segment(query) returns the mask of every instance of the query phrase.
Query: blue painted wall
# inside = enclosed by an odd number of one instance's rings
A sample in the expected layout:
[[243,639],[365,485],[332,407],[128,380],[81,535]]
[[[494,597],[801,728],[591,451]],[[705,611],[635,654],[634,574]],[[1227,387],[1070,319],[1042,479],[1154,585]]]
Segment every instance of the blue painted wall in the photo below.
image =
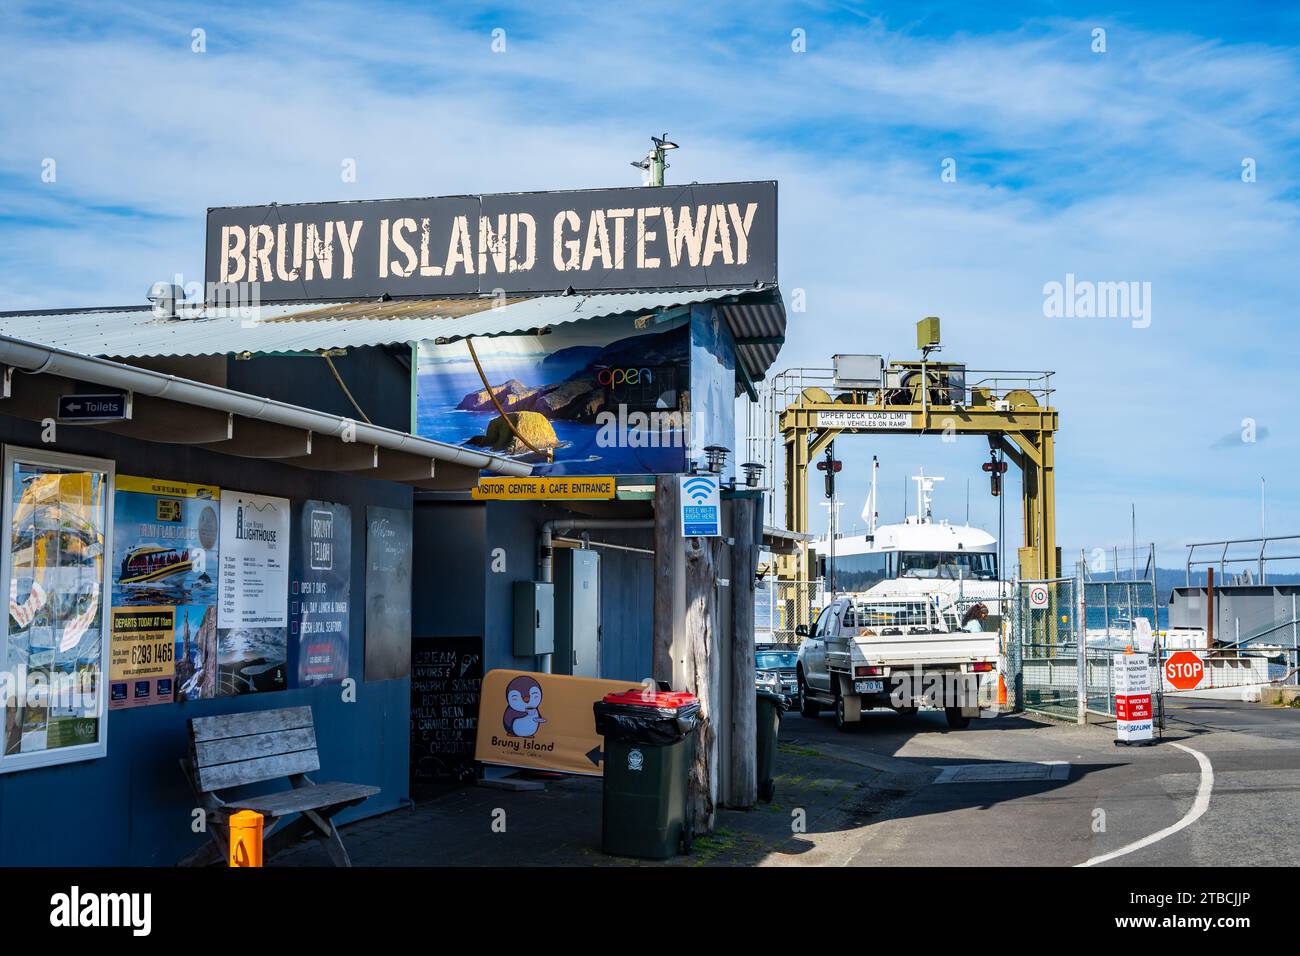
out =
[[[413,634],[420,636],[483,635],[485,668],[534,669],[535,659],[513,655],[513,583],[537,579],[537,539],[543,521],[573,515],[565,509],[540,503],[495,501],[487,503],[441,500],[415,502],[415,540]],[[650,556],[602,549],[601,572],[602,676],[638,681],[651,673],[652,645],[653,566]],[[651,547],[651,531],[592,531],[592,538],[646,548]],[[506,571],[496,573],[491,568],[495,549],[501,549]]]
[[691,440],[689,458],[702,468],[708,458],[704,450],[709,445],[723,446],[730,450],[721,477],[724,481],[735,476],[738,450],[735,422],[736,359],[734,338],[719,313],[706,303],[691,306],[690,383],[691,405]]
[[338,818],[353,819],[396,808],[408,793],[409,679],[364,683],[365,506],[410,507],[412,496],[409,487],[334,473],[316,473],[268,461],[239,459],[196,448],[138,442],[91,429],[60,427],[57,446],[42,446],[37,425],[0,416],[0,442],[116,460],[118,472],[197,482],[291,498],[295,505],[294,541],[298,539],[296,506],[309,497],[349,504],[352,517],[352,601],[349,671],[358,681],[356,703],[343,704],[338,685],[112,711],[108,715],[108,755],[102,759],[0,774],[0,865],[171,865],[209,838],[190,832],[195,803],[177,763],[187,750],[187,720],[192,717],[310,704],[315,717],[322,769],[314,779],[374,784],[384,792]]

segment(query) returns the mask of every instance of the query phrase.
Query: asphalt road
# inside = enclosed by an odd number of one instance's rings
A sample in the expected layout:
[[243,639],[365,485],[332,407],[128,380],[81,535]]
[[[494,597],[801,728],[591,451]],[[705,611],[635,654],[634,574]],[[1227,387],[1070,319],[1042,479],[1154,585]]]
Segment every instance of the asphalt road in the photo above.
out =
[[781,739],[883,771],[881,781],[893,795],[876,818],[857,832],[858,845],[845,857],[850,865],[952,865],[956,866],[1077,865],[1300,865],[1300,710],[1224,701],[1171,701],[1164,742],[1147,748],[1115,747],[1113,724],[1081,727],[1016,715],[976,720],[967,730],[950,731],[940,713],[923,713],[906,720],[887,713],[866,715],[860,729],[837,733],[828,716],[808,721],[792,711],[782,722]]

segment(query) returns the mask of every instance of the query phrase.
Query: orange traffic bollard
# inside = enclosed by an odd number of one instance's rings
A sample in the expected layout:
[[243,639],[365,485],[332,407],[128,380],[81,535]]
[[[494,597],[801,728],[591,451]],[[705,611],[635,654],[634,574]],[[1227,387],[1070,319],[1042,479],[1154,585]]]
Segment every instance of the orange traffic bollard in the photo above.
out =
[[1003,674],[999,672],[998,679],[997,705],[1005,707],[1008,703],[1008,694],[1005,679]]
[[254,811],[244,810],[233,814],[229,819],[230,833],[230,844],[229,867],[261,867],[263,858],[263,815]]

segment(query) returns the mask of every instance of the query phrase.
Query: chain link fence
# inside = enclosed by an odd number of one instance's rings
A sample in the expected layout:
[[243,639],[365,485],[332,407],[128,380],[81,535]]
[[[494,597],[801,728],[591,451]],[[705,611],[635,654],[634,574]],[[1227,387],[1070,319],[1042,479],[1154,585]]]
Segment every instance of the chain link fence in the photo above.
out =
[[1076,719],[1079,711],[1079,672],[1076,583],[1074,579],[1020,582],[1017,589],[1015,635],[1011,643],[1018,649],[1017,670],[1012,672],[1018,707],[1060,718]]
[[1163,704],[1160,679],[1165,654],[1159,639],[1154,581],[1090,582],[1075,579],[1019,582],[1011,638],[1008,647],[1008,666],[1009,682],[1015,682],[1017,699],[1023,709],[1062,719],[1081,720],[1088,713],[1111,719],[1115,718],[1115,691],[1112,669],[1114,656],[1131,648],[1140,653],[1147,645],[1157,723],[1163,726]]
[[794,634],[798,624],[811,624],[827,598],[823,579],[799,580],[780,580],[773,574],[757,581],[755,592],[755,620],[756,642],[760,644],[776,644],[796,648],[803,639]]

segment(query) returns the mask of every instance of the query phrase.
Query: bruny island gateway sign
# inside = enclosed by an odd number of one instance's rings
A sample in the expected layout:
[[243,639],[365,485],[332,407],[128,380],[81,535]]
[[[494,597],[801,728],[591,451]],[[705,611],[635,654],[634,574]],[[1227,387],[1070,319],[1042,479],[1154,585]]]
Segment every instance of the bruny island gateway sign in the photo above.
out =
[[218,208],[208,209],[205,265],[207,283],[256,283],[260,301],[365,299],[385,296],[418,296],[678,288],[734,287],[776,282],[776,182],[753,182]]

